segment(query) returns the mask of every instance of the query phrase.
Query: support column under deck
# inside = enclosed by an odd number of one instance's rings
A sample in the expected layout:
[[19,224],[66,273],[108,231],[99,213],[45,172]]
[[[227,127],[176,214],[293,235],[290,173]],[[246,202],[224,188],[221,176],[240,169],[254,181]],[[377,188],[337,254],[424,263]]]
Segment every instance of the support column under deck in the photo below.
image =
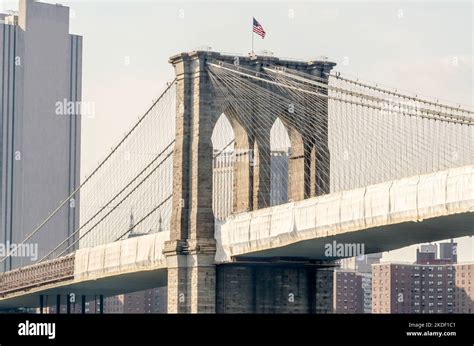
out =
[[332,297],[333,293],[332,286],[333,262],[317,264],[304,264],[298,263],[290,264],[240,263],[217,265],[217,294],[216,313],[332,313]]

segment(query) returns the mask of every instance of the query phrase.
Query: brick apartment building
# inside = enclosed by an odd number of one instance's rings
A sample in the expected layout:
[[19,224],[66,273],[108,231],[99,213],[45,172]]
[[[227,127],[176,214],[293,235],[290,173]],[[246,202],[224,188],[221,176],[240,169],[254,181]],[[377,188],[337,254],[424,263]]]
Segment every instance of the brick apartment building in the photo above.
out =
[[451,243],[440,244],[441,250],[440,254],[441,258],[437,258],[435,248],[422,248],[417,251],[417,262],[412,264],[404,263],[384,263],[373,265],[372,270],[372,313],[418,313],[422,314],[449,313],[474,313],[474,263],[456,263],[456,243]]

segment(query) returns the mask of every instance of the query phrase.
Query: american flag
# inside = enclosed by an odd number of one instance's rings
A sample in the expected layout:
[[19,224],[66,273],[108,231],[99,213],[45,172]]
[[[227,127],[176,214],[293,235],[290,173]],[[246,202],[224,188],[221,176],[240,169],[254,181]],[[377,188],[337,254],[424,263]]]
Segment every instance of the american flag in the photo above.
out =
[[253,19],[253,32],[258,34],[258,35],[262,37],[262,40],[265,36],[265,32],[263,28],[258,21],[254,18]]

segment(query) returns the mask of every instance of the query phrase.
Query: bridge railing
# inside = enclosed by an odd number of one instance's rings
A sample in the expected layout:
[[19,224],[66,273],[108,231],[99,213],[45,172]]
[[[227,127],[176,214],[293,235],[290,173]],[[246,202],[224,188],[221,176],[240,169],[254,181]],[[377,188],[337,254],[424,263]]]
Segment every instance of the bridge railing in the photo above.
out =
[[49,284],[69,279],[73,279],[74,275],[74,268],[75,258],[74,253],[60,258],[24,267],[3,273],[0,274],[0,297],[12,292],[32,289],[32,288]]
[[56,259],[34,264],[0,274],[0,298],[17,291],[26,291],[37,287],[68,280],[93,280],[107,276],[142,270],[148,270],[153,267],[164,267],[166,263],[163,253],[164,243],[170,239],[170,231],[165,231],[152,234],[139,236],[103,245],[80,249],[71,254]]

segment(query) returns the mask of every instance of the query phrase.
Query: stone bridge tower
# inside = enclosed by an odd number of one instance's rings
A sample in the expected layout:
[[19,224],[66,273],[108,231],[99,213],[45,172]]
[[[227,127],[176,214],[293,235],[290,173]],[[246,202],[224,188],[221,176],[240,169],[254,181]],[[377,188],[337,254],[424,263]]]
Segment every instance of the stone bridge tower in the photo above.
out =
[[[234,185],[234,212],[254,210],[269,205],[270,169],[259,166],[271,160],[263,158],[270,156],[269,139],[271,127],[257,121],[253,124],[244,124],[233,109],[225,109],[218,103],[209,78],[207,63],[218,61],[234,63],[236,57],[207,51],[177,54],[169,59],[175,70],[177,87],[176,140],[174,152],[173,205],[171,228],[171,240],[164,246],[168,264],[168,312],[180,312],[209,313],[234,310],[217,307],[217,303],[226,293],[218,293],[219,281],[225,280],[226,276],[221,275],[215,263],[216,242],[214,236],[214,218],[212,206],[213,190],[212,172],[213,166],[213,146],[211,138],[215,123],[224,111],[228,117],[235,133],[235,149],[254,150],[259,164],[253,165],[236,163],[234,170],[234,179],[242,183]],[[300,119],[283,114],[275,114],[275,119],[280,116],[289,134],[292,150],[289,159],[289,197],[294,201],[329,192],[329,156],[318,153],[328,153],[327,142],[327,102],[319,114],[309,113],[302,116],[314,118],[313,127],[303,126]],[[262,68],[277,66],[324,78],[335,64],[327,61],[298,62],[279,59],[274,57],[253,56],[239,58],[239,65],[259,72]],[[314,130],[319,132],[320,143],[314,143]],[[232,268],[225,270],[232,277]],[[257,284],[243,282],[243,286]],[[250,273],[251,268],[243,268]]]

